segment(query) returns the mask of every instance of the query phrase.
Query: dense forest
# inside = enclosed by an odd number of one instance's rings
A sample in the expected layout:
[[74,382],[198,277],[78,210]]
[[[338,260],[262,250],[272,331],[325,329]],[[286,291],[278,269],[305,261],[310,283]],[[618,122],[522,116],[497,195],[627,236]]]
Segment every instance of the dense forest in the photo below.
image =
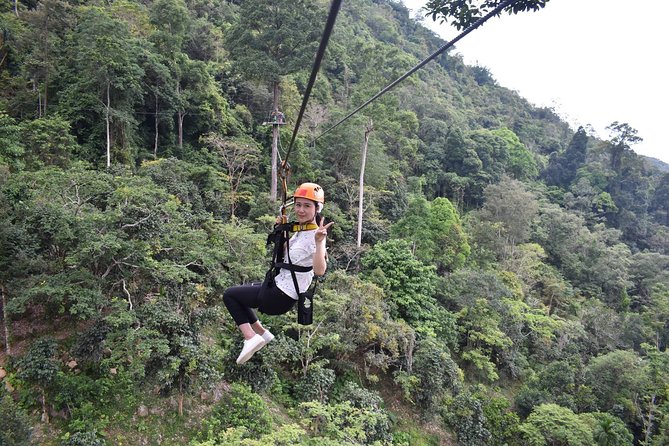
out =
[[[336,129],[318,136],[346,114],[444,44],[396,0],[350,0],[343,3],[290,158],[290,189],[303,181],[319,182],[327,194],[323,217],[336,223],[330,232],[328,273],[318,288],[313,325],[298,325],[295,313],[261,318],[278,337],[244,365],[234,364],[242,340],[221,300],[227,286],[261,279],[270,263],[265,242],[278,211],[272,161],[273,131],[277,131],[279,156],[286,154],[329,7],[327,0],[13,0],[0,3],[0,290],[2,317],[0,364],[0,445],[178,445],[199,446],[266,445],[659,446],[669,444],[669,165],[633,153],[640,136],[630,123],[612,122],[607,140],[595,137],[587,128],[572,129],[554,110],[536,107],[499,83],[486,67],[466,65],[455,52],[443,54]],[[267,125],[275,106],[285,114],[286,126]],[[362,211],[362,232],[357,237],[359,207]]]

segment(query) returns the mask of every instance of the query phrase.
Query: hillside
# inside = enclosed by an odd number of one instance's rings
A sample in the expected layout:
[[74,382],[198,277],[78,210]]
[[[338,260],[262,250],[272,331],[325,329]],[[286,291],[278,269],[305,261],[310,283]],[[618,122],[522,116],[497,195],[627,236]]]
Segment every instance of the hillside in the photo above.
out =
[[[669,443],[669,173],[667,164],[635,155],[636,130],[622,122],[611,123],[609,140],[596,139],[583,128],[573,129],[550,109],[538,108],[498,83],[487,68],[466,65],[458,55],[444,54],[332,132],[321,133],[444,43],[393,0],[353,0],[344,2],[290,157],[289,195],[303,181],[317,181],[325,191],[324,219],[335,222],[328,236],[328,274],[318,289],[313,325],[298,325],[295,313],[260,317],[277,337],[242,366],[235,364],[243,339],[223,304],[223,291],[233,285],[261,280],[269,263],[265,241],[281,204],[271,199],[273,126],[266,125],[275,106],[285,114],[286,126],[277,126],[279,155],[285,159],[329,4],[324,0],[176,0],[118,1],[36,0],[4,3],[0,8],[0,283],[3,332],[0,356],[0,444],[14,445],[410,445],[663,445]],[[364,176],[364,213],[360,247],[357,242],[360,171],[366,130],[369,135]]]

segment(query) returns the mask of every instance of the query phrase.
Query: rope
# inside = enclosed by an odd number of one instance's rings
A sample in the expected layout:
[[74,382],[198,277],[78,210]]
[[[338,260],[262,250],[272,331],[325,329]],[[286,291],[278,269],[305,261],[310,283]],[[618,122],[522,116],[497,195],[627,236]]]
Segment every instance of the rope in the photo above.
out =
[[[321,62],[323,57],[342,2],[342,0],[333,0],[323,34],[317,52],[310,78],[306,88],[302,104],[296,122],[287,152],[282,163],[282,170],[287,169],[287,161],[295,141],[301,122],[307,104],[320,67]],[[285,200],[285,190],[284,188],[284,202]]]
[[403,75],[388,85],[368,100],[346,116],[334,125],[323,132],[312,141],[312,143],[332,130],[347,120],[402,81],[452,46],[468,34],[480,26],[493,16],[499,14],[506,6],[511,6],[519,0],[506,0],[486,15],[480,18],[464,31],[455,38],[445,44],[425,59],[408,71]]

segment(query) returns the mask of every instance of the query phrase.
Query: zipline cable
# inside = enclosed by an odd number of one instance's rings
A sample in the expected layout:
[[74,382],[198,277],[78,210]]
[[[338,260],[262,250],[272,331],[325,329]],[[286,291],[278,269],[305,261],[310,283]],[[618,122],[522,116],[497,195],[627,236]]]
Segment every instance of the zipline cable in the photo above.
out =
[[519,0],[507,0],[500,4],[486,15],[480,18],[464,31],[455,38],[445,44],[425,59],[394,81],[385,87],[372,97],[335,124],[323,132],[310,142],[313,143],[320,138],[347,120],[402,81],[414,73],[443,52],[452,46],[468,34],[480,26],[493,16],[498,14],[507,7],[511,6]]
[[342,2],[342,0],[333,0],[323,34],[317,52],[310,78],[306,88],[302,104],[296,121],[291,140],[282,164],[283,169],[287,169],[287,161],[296,138],[301,122],[307,104],[320,67],[321,62],[323,57]]

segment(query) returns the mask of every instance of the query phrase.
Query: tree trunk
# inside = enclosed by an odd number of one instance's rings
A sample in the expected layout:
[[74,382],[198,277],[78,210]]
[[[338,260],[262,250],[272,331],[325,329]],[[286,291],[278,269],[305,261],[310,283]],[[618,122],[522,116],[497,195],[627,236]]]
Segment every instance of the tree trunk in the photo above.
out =
[[49,76],[48,67],[46,70],[44,84],[43,106],[43,115],[46,116],[47,110],[48,89],[48,84]]
[[[183,149],[183,123],[186,112],[180,106],[177,112],[178,126],[178,146],[180,151],[184,150]],[[178,82],[176,92],[178,98],[181,98],[181,88]]]
[[10,341],[9,328],[9,318],[6,307],[7,302],[6,299],[5,288],[0,285],[0,305],[2,305],[3,323],[5,342],[5,351],[7,356],[11,355]]
[[19,18],[18,7],[18,0],[14,0],[14,12],[17,18],[18,16]]
[[179,416],[183,416],[183,403],[184,399],[183,384],[183,376],[179,376],[179,385],[178,406],[178,412]]
[[42,118],[42,97],[40,88],[36,80],[32,78],[33,89],[33,93],[35,92],[37,93],[38,105],[38,118]]
[[650,440],[653,433],[654,418],[656,394],[652,394],[650,399],[648,403],[648,413],[647,418],[643,416],[644,432],[644,436],[645,440],[643,444],[646,445],[651,445]]
[[373,122],[371,118],[365,131],[364,142],[362,149],[361,164],[359,184],[359,199],[358,214],[357,237],[357,248],[361,247],[362,226],[363,216],[363,206],[364,184],[364,178],[368,143],[370,134],[373,130]]
[[183,123],[185,115],[185,113],[180,111],[178,113],[178,144],[180,151],[183,150]]
[[[270,200],[274,203],[277,199],[278,168],[278,145],[279,125],[275,122],[273,125],[273,139],[271,157],[271,175]],[[272,110],[276,110],[278,108],[279,92],[279,82],[274,80],[273,87],[273,101]]]
[[45,423],[49,423],[49,415],[48,411],[47,406],[45,391],[44,389],[41,389],[41,394],[42,412],[41,421]]
[[158,126],[159,128],[158,120],[158,112],[159,114],[158,105],[158,96],[156,92],[155,95],[155,105],[154,126],[155,135],[154,142],[154,148],[153,152],[154,156],[154,159],[157,159],[158,141]]
[[107,167],[109,168],[111,164],[111,148],[110,125],[110,83],[111,82],[107,81],[107,86],[106,93],[107,97],[106,112],[106,118],[105,116],[106,124],[106,133]]

